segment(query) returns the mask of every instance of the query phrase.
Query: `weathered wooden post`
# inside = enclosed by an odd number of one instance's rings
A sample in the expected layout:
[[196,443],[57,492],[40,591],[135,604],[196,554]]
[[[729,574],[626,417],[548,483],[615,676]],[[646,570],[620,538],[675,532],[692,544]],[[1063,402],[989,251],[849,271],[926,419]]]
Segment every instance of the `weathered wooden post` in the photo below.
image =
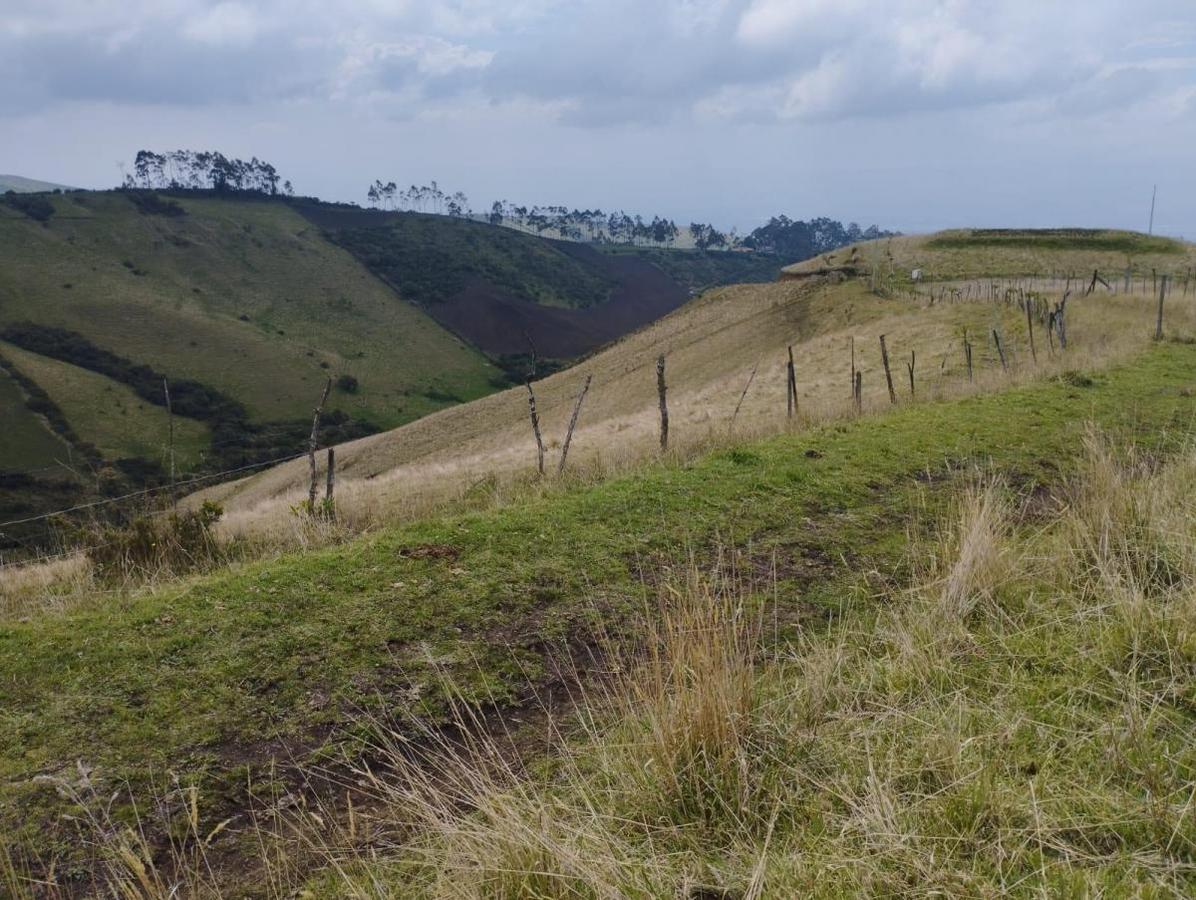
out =
[[1004,371],[1008,371],[1006,359],[998,331],[993,328],[992,334],[1002,367]]
[[1157,311],[1156,326],[1154,340],[1161,341],[1163,336],[1163,320],[1164,302],[1168,280],[1168,276],[1164,274],[1160,280]]
[[759,361],[757,361],[750,374],[744,389],[738,401],[732,416],[729,427],[733,429],[734,424],[743,402],[750,387],[756,375],[758,369]]
[[534,392],[530,378],[526,383],[529,396],[528,402],[531,423],[537,447],[537,466],[539,476],[544,476],[545,449],[541,433]]
[[313,414],[313,421],[308,446],[308,453],[310,473],[310,478],[308,504],[308,512],[314,515],[315,511],[317,490],[317,470],[315,454],[317,447],[319,423],[323,406],[327,400],[332,384],[332,380],[330,376],[326,382],[319,403],[315,408]]
[[862,412],[862,372],[858,370],[855,373],[853,389],[854,408],[857,415]]
[[660,354],[657,360],[656,367],[660,417],[660,448],[662,453],[668,450],[668,441],[669,421],[666,396],[665,363],[666,365],[665,354]]
[[592,375],[587,375],[581,391],[578,395],[570,421],[564,443],[562,449],[561,457],[558,468],[558,475],[562,474],[565,467],[567,455],[578,418],[581,406],[588,390],[592,379]]
[[789,344],[788,351],[787,374],[787,416],[790,420],[798,411],[798,402],[796,384],[795,365],[793,355],[792,346]]
[[1065,351],[1067,347],[1065,314],[1067,302],[1071,292],[1066,290],[1061,301],[1055,306],[1055,326],[1059,341],[1061,351]]
[[910,361],[906,364],[908,370],[911,396],[911,400],[915,395],[915,376],[916,354],[916,350],[911,350]]
[[973,361],[972,346],[967,337],[967,331],[965,327],[963,337],[963,343],[965,359],[969,382],[973,380]]
[[881,334],[879,338],[882,356],[882,362],[885,374],[888,391],[890,398],[892,404],[896,404],[896,396],[893,384],[888,354],[885,339],[885,335]]

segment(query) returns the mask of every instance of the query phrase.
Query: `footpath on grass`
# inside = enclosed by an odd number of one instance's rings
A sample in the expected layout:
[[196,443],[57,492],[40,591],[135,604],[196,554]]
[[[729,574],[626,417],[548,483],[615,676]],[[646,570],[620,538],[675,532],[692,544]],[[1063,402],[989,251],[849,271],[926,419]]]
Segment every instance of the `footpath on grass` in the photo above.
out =
[[0,829],[46,858],[73,846],[61,816],[72,806],[50,782],[56,778],[82,789],[81,771],[104,797],[123,786],[138,795],[169,773],[202,783],[215,816],[243,804],[246,778],[277,759],[299,762],[351,733],[363,709],[398,717],[440,715],[442,675],[448,671],[468,697],[515,704],[530,681],[546,683],[552,657],[602,626],[616,629],[644,607],[645,583],[664,567],[729,546],[765,578],[776,572],[779,605],[796,625],[842,606],[845,587],[865,571],[899,579],[909,515],[931,498],[944,474],[991,465],[1016,489],[1030,492],[1058,485],[1076,459],[1087,422],[1162,450],[1185,439],[1196,415],[1196,347],[1168,343],[1117,369],[962,400],[900,407],[891,413],[712,453],[688,464],[649,466],[637,474],[492,510],[390,529],[333,549],[284,557],[61,615],[0,625]]

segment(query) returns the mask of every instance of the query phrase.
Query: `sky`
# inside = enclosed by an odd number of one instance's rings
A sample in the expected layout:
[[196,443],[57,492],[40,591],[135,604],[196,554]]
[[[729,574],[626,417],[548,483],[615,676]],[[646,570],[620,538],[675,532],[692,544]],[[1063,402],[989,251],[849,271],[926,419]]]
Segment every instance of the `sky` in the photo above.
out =
[[268,160],[303,194],[362,203],[373,179],[465,191],[476,210],[497,199],[639,213],[749,230],[772,215],[822,216],[914,232],[961,226],[1102,226],[1146,229],[1153,185],[1159,186],[1155,232],[1196,236],[1196,0],[373,0],[0,0],[0,171],[88,188],[113,187],[138,150],[203,149]]

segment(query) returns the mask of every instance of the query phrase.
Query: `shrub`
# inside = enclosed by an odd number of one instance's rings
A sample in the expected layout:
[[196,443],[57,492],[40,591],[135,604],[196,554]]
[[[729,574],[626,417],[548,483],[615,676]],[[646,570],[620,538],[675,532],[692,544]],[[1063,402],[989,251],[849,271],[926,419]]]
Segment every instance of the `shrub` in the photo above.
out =
[[337,389],[345,393],[354,394],[358,392],[359,387],[359,383],[355,376],[348,374],[342,374],[337,378],[336,383]]
[[214,527],[223,514],[222,506],[212,501],[205,501],[198,509],[172,513],[165,518],[147,514],[136,517],[124,525],[106,527],[88,538],[91,545],[88,554],[94,565],[97,576],[111,580],[120,580],[164,574],[182,574],[224,561],[224,552],[214,533]]

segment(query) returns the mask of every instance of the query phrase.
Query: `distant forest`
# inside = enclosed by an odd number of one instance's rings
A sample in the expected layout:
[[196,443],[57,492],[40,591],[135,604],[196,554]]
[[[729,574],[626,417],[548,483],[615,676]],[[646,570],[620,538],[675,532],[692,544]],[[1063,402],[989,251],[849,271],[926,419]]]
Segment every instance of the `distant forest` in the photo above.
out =
[[[673,219],[654,214],[650,219],[622,211],[580,210],[560,205],[528,206],[505,200],[495,201],[486,213],[475,213],[465,193],[443,191],[437,181],[400,190],[395,182],[377,179],[367,188],[366,199],[370,207],[386,210],[403,210],[484,221],[497,225],[573,241],[663,247],[675,247],[682,231]],[[293,196],[290,180],[282,180],[274,165],[254,157],[248,161],[226,157],[220,152],[180,150],[157,153],[143,149],[136,154],[132,173],[127,173],[123,186],[130,189],[199,190]],[[693,246],[699,250],[752,251],[793,260],[807,258],[862,240],[882,238],[896,234],[873,225],[866,227],[822,217],[804,221],[779,215],[742,237],[734,229],[724,232],[707,223],[691,222],[685,229]]]

